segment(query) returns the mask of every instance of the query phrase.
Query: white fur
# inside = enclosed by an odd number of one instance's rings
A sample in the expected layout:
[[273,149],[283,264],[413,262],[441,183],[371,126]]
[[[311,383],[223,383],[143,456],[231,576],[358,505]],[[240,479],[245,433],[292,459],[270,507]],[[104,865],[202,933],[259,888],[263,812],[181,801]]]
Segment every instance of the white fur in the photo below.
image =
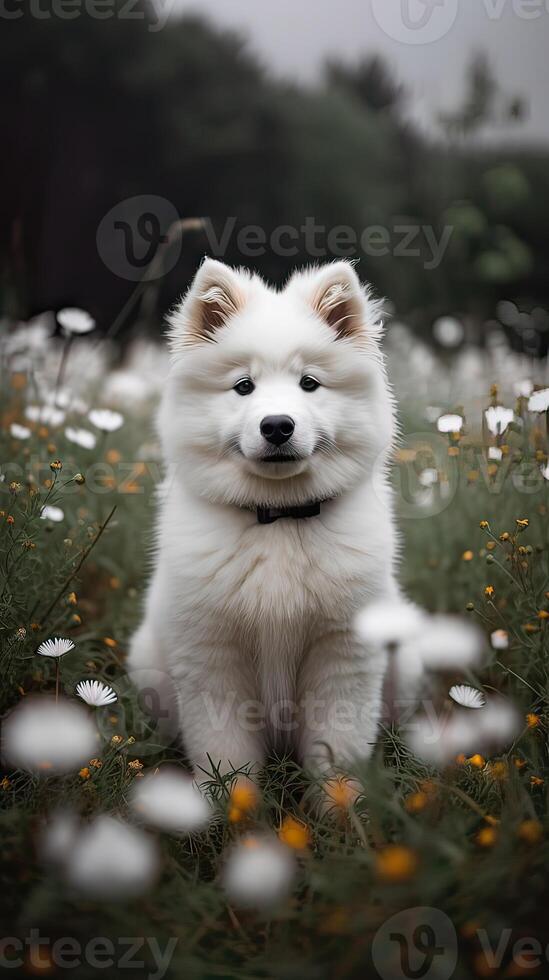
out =
[[[194,767],[210,769],[208,756],[225,771],[251,764],[258,769],[272,746],[289,743],[305,766],[325,766],[369,755],[377,732],[385,659],[359,642],[352,629],[353,615],[371,599],[398,596],[394,577],[395,531],[385,466],[394,440],[394,408],[379,347],[379,307],[361,287],[352,266],[342,262],[296,273],[281,292],[269,288],[260,278],[206,259],[185,299],[171,316],[171,369],[158,418],[167,471],[161,494],[154,576],[148,590],[145,618],[132,643],[129,667],[136,675],[149,669],[167,671],[175,686],[184,743]],[[302,457],[296,462],[272,465],[260,461],[266,446],[258,425],[268,414],[289,414],[296,424],[290,447]],[[290,505],[323,499],[320,516],[260,525],[255,514],[257,505]],[[242,398],[232,386],[245,375],[257,385],[253,393]],[[298,382],[307,373],[322,383],[315,392],[304,392]]]

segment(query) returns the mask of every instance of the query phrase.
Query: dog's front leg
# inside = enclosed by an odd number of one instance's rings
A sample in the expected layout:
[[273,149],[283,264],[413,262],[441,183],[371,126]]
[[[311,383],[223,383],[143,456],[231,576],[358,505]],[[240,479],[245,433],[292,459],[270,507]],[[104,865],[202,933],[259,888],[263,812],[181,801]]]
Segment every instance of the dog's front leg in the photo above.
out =
[[253,774],[260,769],[264,761],[264,723],[262,719],[252,673],[239,650],[228,646],[216,646],[189,653],[171,669],[176,685],[181,727],[185,748],[198,782],[203,782],[212,771],[212,765],[223,774],[245,767]]
[[315,642],[305,658],[299,678],[300,729],[299,750],[304,766],[316,772],[327,772],[334,767],[344,767],[354,760],[367,758],[371,754],[376,738],[382,707],[382,695],[386,661],[385,655],[366,651],[349,630],[341,629],[327,634]]

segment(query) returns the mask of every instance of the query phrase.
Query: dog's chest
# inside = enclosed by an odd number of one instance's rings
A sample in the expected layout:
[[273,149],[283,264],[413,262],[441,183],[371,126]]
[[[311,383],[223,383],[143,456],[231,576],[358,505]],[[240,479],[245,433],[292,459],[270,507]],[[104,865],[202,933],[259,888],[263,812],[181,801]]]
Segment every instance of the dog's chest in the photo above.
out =
[[272,623],[279,628],[294,622],[343,619],[366,586],[371,558],[352,536],[334,532],[314,518],[309,520],[282,520],[270,526],[250,525],[238,536],[232,534],[219,539],[214,553],[206,549],[201,555],[197,553],[194,567],[197,584],[208,598],[208,604],[220,617],[245,624]]

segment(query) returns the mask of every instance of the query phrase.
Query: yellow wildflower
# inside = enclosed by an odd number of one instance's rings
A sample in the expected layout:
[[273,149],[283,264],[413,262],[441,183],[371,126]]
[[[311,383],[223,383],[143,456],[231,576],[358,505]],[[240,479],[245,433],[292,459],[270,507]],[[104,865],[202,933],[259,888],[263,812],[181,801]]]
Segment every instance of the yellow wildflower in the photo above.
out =
[[537,844],[543,839],[543,826],[537,819],[526,819],[520,823],[517,829],[517,836],[524,842],[532,845]]
[[342,809],[348,809],[356,800],[358,796],[358,791],[349,781],[343,778],[339,778],[330,780],[326,783],[325,788],[327,794],[330,800],[338,807]]
[[406,810],[410,813],[416,813],[420,812],[425,808],[429,801],[427,793],[419,791],[408,795],[404,802]]
[[475,839],[478,845],[485,848],[493,847],[497,840],[497,830],[492,826],[487,826],[480,829],[477,834]]
[[303,823],[290,816],[286,816],[278,832],[279,839],[288,846],[293,849],[299,851],[305,850],[311,842],[311,836],[308,827]]
[[419,865],[418,854],[405,845],[393,844],[385,847],[379,851],[376,857],[376,875],[384,882],[397,883],[406,881],[413,877]]

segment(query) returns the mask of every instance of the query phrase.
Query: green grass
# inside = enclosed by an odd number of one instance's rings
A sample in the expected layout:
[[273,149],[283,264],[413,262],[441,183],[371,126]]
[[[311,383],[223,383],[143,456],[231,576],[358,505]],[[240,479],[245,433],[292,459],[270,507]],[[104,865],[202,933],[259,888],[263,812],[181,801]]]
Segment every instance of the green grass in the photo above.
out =
[[[533,449],[547,448],[542,431],[510,436],[511,451],[490,476],[478,470],[483,451],[479,440],[465,439],[457,457],[446,457],[445,468],[454,487],[451,503],[430,516],[413,501],[420,457],[401,459],[395,485],[402,487],[403,583],[410,596],[429,609],[456,611],[475,618],[488,633],[503,626],[510,634],[510,648],[492,657],[482,675],[468,679],[511,696],[524,716],[535,711],[539,724],[525,728],[506,753],[487,762],[503,761],[498,777],[491,766],[455,765],[436,773],[411,755],[397,729],[383,729],[373,758],[357,770],[366,795],[353,809],[322,817],[310,804],[312,786],[303,772],[289,760],[273,760],[264,774],[261,805],[244,824],[228,821],[228,781],[211,781],[216,818],[208,830],[183,841],[162,835],[163,866],[159,883],[147,897],[110,905],[75,898],[43,867],[34,850],[38,820],[61,804],[74,806],[84,815],[105,810],[125,814],[135,773],[128,764],[137,757],[149,768],[166,759],[183,763],[181,748],[161,744],[124,674],[125,648],[139,617],[154,510],[153,490],[158,464],[143,465],[141,446],[151,441],[147,412],[127,420],[121,430],[99,441],[94,452],[77,448],[58,430],[35,425],[28,441],[11,438],[9,423],[22,422],[27,389],[2,376],[0,448],[6,480],[0,486],[0,602],[1,711],[3,715],[30,693],[54,689],[54,668],[34,651],[49,636],[71,636],[77,649],[62,661],[62,684],[68,696],[82,677],[97,677],[115,686],[120,701],[102,713],[103,765],[86,780],[78,774],[40,779],[8,769],[0,794],[0,824],[4,844],[1,870],[4,934],[25,938],[33,927],[52,940],[68,934],[84,944],[91,937],[156,937],[161,946],[172,936],[177,939],[169,977],[299,978],[376,976],[384,971],[378,955],[372,965],[372,941],[388,918],[403,909],[426,905],[446,912],[456,929],[460,953],[455,977],[507,975],[508,958],[498,974],[486,972],[478,930],[484,930],[494,948],[505,930],[543,940],[546,930],[548,844],[547,791],[545,783],[533,786],[531,777],[547,778],[546,730],[548,714],[547,629],[538,611],[549,607],[547,482],[536,480],[531,493],[520,490],[525,468],[539,472]],[[287,814],[303,819],[311,833],[311,846],[298,859],[298,872],[292,896],[268,916],[231,909],[218,882],[226,848],[246,830],[277,829]],[[388,843],[403,844],[415,865],[397,882],[386,880],[378,859]],[[39,519],[44,500],[64,509],[65,519],[56,524]],[[523,821],[535,820],[540,839],[524,841]],[[410,796],[422,788],[429,781],[419,812],[411,812]],[[99,971],[84,963],[77,976],[96,977]],[[482,847],[477,834],[488,827],[494,831]],[[61,458],[63,470],[51,473],[48,463]],[[457,676],[440,679],[441,696]],[[517,534],[516,520],[526,518],[530,526]],[[511,467],[498,493],[494,491],[506,466]],[[153,969],[146,966],[127,973],[146,976]],[[87,477],[84,486],[73,481],[79,471]],[[404,428],[418,431],[411,415]],[[484,594],[488,584],[496,591],[491,599]],[[488,520],[491,531],[480,529],[479,521]],[[22,466],[18,477],[6,464]],[[97,464],[109,460],[102,477]],[[22,485],[9,491],[13,478]],[[510,543],[498,539],[507,530]]]

